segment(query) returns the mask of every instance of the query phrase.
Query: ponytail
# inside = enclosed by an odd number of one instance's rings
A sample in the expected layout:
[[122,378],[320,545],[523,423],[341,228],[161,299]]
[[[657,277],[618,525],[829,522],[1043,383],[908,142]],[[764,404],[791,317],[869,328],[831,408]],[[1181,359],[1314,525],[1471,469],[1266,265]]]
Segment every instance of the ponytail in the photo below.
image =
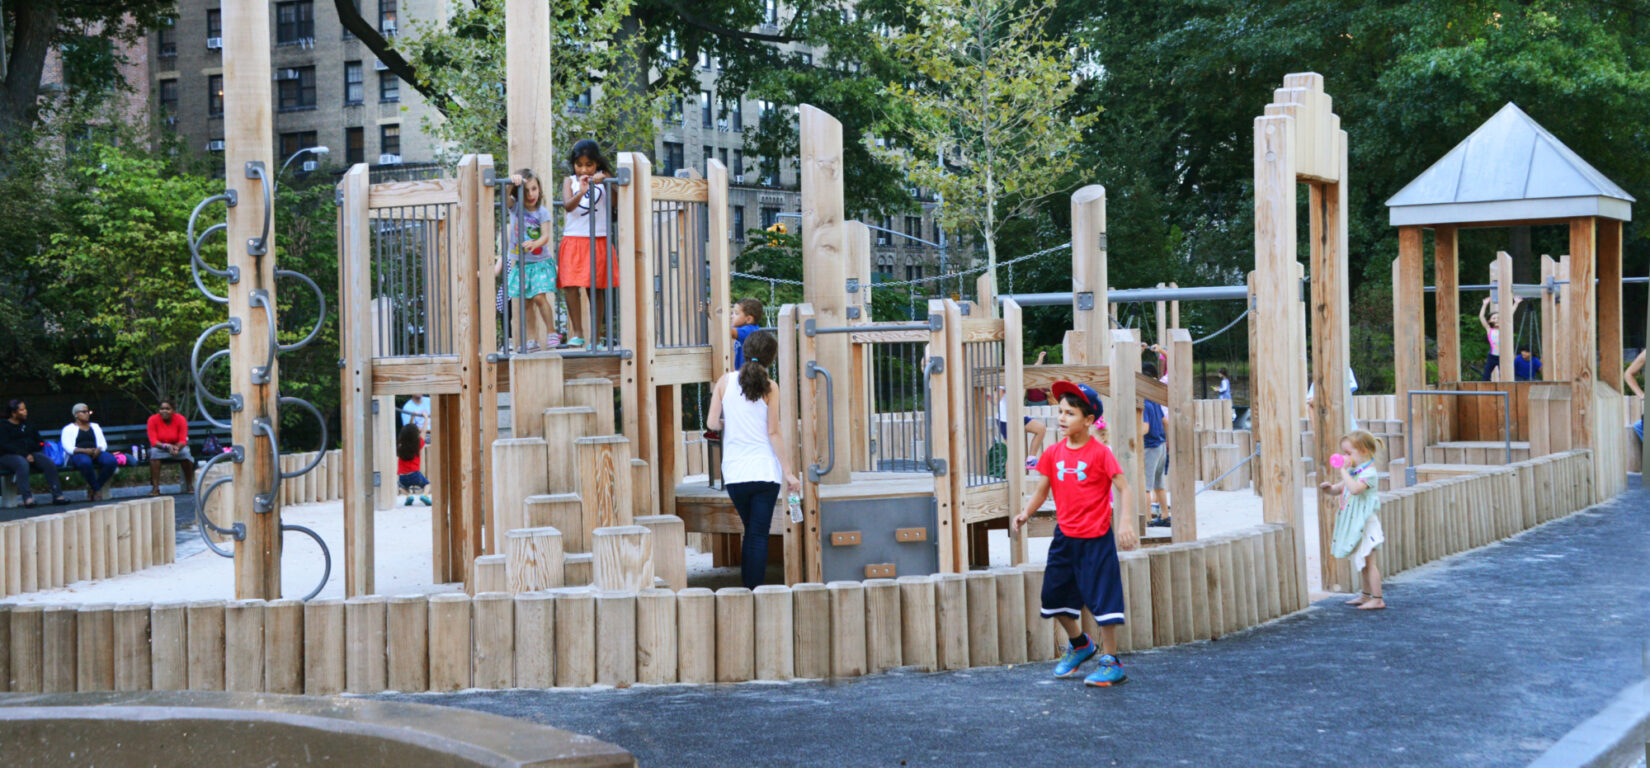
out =
[[756,331],[747,337],[742,346],[745,362],[738,372],[738,381],[742,395],[749,401],[760,400],[767,395],[772,385],[768,372],[777,350],[777,343],[772,334],[765,331]]

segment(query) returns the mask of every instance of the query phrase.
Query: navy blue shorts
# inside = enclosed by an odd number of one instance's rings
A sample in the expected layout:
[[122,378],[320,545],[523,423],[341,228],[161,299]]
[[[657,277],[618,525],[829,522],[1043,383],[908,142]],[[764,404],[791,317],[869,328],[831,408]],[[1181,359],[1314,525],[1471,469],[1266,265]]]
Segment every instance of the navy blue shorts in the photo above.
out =
[[1041,596],[1041,615],[1046,618],[1064,613],[1078,619],[1086,606],[1099,625],[1123,624],[1125,606],[1121,580],[1120,567],[1112,531],[1098,538],[1081,538],[1067,537],[1057,528],[1048,553]]
[[[1007,422],[999,420],[998,423],[1000,436],[1006,440],[1007,434]],[[1028,424],[1032,422],[1032,417],[1025,415],[1023,423]]]

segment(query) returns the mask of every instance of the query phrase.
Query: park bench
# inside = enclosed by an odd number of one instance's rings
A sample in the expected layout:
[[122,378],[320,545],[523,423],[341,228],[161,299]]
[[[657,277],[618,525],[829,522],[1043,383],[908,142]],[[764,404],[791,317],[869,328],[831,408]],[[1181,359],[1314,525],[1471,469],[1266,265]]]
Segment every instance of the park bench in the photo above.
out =
[[[133,445],[148,445],[147,428],[145,424],[102,428],[109,451],[113,453],[124,453],[130,457]],[[208,458],[202,448],[208,435],[216,435],[222,443],[228,444],[230,436],[227,432],[201,423],[191,422],[190,427],[190,445],[198,463]],[[0,508],[13,508],[22,504],[11,474],[0,474]],[[41,434],[45,439],[53,439],[59,431],[55,429]],[[42,487],[31,481],[31,485],[36,492],[41,492]],[[60,473],[71,472],[70,468],[60,467]],[[138,466],[130,463],[120,469],[134,468]],[[40,472],[36,471],[35,475],[44,479]],[[116,477],[121,473],[117,468]]]

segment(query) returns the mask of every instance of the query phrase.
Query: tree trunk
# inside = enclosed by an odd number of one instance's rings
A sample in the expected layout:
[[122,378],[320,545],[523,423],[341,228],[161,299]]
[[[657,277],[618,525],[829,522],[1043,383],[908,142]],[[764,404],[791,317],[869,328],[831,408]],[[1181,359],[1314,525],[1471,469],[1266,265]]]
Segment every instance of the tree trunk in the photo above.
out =
[[13,44],[5,67],[6,75],[0,87],[0,135],[9,140],[31,128],[39,110],[38,100],[44,64],[59,15],[59,3],[42,0],[33,0],[28,2],[13,2],[9,8],[13,21]]

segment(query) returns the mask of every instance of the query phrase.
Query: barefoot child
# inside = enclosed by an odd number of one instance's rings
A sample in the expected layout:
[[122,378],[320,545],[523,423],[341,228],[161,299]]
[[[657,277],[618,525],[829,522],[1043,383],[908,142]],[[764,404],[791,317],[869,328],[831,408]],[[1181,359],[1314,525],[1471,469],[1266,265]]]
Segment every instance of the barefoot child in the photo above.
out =
[[[1036,468],[1042,476],[1025,509],[1011,521],[1010,532],[1013,536],[1053,492],[1057,524],[1048,556],[1041,596],[1042,617],[1056,619],[1071,644],[1055,668],[1055,677],[1068,677],[1097,652],[1095,641],[1081,631],[1080,621],[1082,609],[1089,608],[1100,628],[1102,652],[1097,669],[1084,679],[1088,686],[1108,686],[1125,682],[1126,676],[1116,657],[1116,630],[1124,621],[1124,603],[1116,544],[1112,529],[1112,489],[1125,490],[1122,470],[1111,450],[1090,432],[1103,407],[1097,394],[1089,387],[1060,380],[1051,387],[1059,406],[1058,424],[1062,437],[1044,452]],[[1119,536],[1125,549],[1133,549],[1138,542],[1131,528],[1125,527]]]
[[[1320,491],[1341,495],[1342,504],[1336,519],[1331,553],[1336,557],[1351,559],[1353,567],[1361,571],[1365,591],[1346,603],[1362,610],[1378,610],[1386,607],[1382,596],[1381,575],[1372,552],[1385,541],[1378,514],[1380,503],[1375,485],[1377,474],[1372,460],[1379,449],[1380,441],[1367,431],[1357,430],[1348,434],[1341,442],[1342,458],[1338,458],[1341,483],[1320,483]],[[1332,466],[1336,466],[1337,459],[1331,459]]]

